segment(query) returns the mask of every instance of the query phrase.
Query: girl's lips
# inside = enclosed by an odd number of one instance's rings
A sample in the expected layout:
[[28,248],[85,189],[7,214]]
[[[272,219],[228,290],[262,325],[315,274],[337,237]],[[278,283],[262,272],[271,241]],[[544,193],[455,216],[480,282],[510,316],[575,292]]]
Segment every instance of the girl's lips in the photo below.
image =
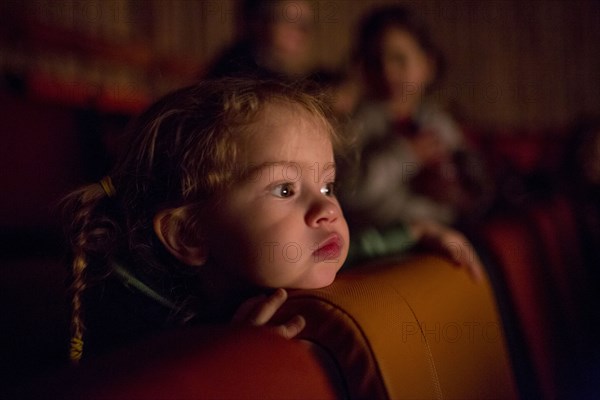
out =
[[338,234],[332,234],[332,235],[319,245],[319,246],[313,253],[314,261],[317,262],[330,260],[334,260],[338,259],[341,253],[343,246],[343,241]]

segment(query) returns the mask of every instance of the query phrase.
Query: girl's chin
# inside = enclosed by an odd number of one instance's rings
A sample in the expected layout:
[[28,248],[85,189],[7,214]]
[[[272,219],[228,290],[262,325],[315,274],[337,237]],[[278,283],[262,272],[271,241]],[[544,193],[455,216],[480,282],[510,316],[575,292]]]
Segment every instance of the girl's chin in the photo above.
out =
[[332,284],[336,278],[337,272],[340,269],[338,268],[333,271],[326,273],[324,273],[309,282],[303,285],[299,285],[298,289],[318,289],[326,287]]

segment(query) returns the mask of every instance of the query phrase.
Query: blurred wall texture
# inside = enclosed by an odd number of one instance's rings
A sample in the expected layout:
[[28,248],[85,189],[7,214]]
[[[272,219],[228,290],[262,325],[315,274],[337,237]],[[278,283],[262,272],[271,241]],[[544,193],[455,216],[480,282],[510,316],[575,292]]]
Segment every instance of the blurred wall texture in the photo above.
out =
[[[25,80],[39,92],[63,98],[80,98],[100,93],[116,101],[118,106],[132,108],[172,88],[191,81],[206,63],[225,45],[233,39],[236,26],[236,1],[232,0],[5,0],[0,5],[0,70],[18,82]],[[490,126],[511,126],[541,128],[567,123],[580,116],[600,114],[600,3],[594,0],[495,0],[485,1],[463,0],[415,0],[400,2],[411,7],[427,21],[446,56],[449,68],[445,80],[436,95],[462,112],[469,121]],[[394,1],[376,0],[311,0],[315,13],[316,32],[315,63],[331,69],[346,61],[358,18],[371,7]],[[296,18],[297,9],[291,2],[286,15],[290,19]]]

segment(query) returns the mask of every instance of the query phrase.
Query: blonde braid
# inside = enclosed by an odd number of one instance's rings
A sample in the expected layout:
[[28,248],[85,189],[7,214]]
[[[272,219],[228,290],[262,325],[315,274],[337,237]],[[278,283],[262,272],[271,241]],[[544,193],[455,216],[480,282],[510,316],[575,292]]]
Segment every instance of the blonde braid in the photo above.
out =
[[[71,282],[70,286],[71,302],[71,335],[69,351],[69,359],[76,365],[82,357],[84,348],[84,336],[85,332],[83,294],[88,287],[87,271],[89,262],[88,252],[95,247],[92,243],[98,244],[97,237],[108,237],[107,233],[100,233],[107,228],[98,226],[99,221],[105,220],[105,216],[99,216],[96,212],[99,202],[115,192],[111,180],[103,179],[103,183],[90,185],[75,192],[65,199],[65,209],[70,213],[66,219],[71,221],[70,229],[73,260],[71,266]],[[107,192],[105,186],[106,182],[112,193]],[[101,251],[105,252],[109,249],[105,248]]]
[[72,306],[71,329],[71,336],[69,353],[69,357],[72,363],[77,364],[83,355],[83,335],[85,328],[83,320],[83,313],[82,294],[87,286],[84,277],[84,272],[87,266],[86,258],[81,250],[75,256],[73,262],[73,280],[71,288],[72,292]]

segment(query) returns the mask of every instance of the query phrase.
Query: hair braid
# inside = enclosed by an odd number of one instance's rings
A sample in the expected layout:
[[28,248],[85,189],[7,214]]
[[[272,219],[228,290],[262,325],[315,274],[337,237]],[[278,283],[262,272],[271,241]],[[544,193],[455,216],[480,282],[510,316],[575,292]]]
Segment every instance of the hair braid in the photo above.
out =
[[69,354],[70,360],[74,363],[78,363],[82,356],[83,352],[83,336],[85,328],[83,317],[83,308],[82,295],[86,287],[86,282],[84,277],[87,264],[84,252],[80,252],[74,256],[72,267],[73,280],[71,286],[72,295],[71,300],[72,309],[71,322],[71,336]]
[[[83,354],[85,326],[84,303],[84,293],[92,281],[108,274],[107,262],[115,252],[116,236],[116,223],[109,215],[108,208],[104,200],[108,199],[108,194],[101,184],[94,184],[85,187],[68,196],[63,203],[65,216],[70,223],[67,227],[70,240],[72,258],[70,275],[71,329],[71,335],[69,357],[73,363],[78,363]],[[93,271],[89,271],[90,265],[95,260],[102,260]]]

